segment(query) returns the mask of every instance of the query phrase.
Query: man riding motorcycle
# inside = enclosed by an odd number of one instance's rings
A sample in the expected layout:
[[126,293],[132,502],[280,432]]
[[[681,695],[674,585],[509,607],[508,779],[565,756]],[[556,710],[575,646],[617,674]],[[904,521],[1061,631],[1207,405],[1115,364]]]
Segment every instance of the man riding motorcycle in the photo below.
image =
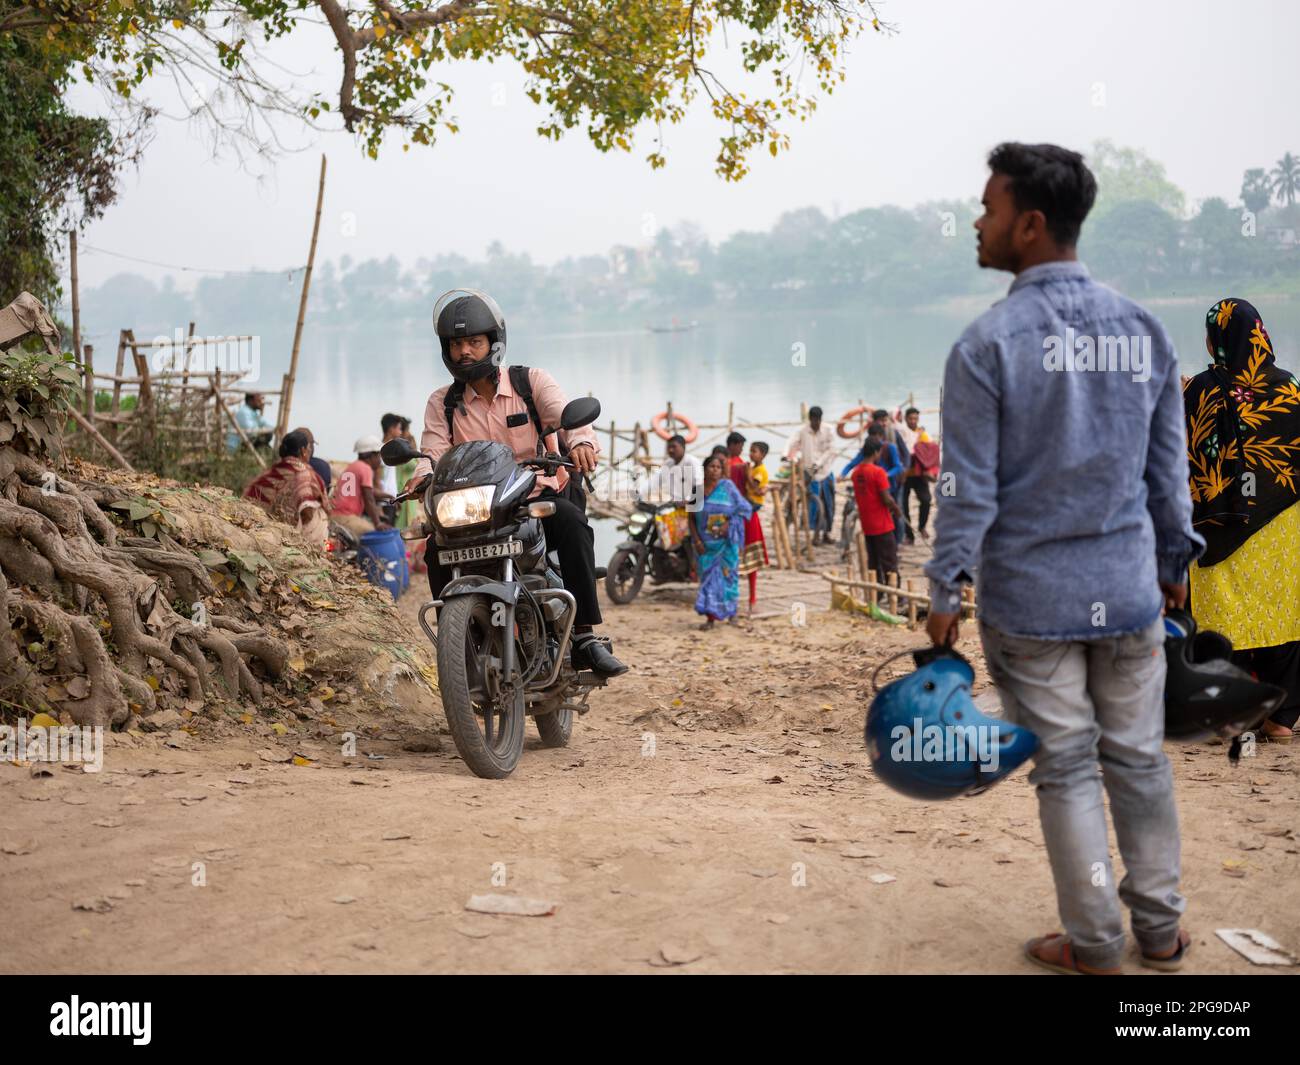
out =
[[[453,290],[440,298],[434,309],[435,330],[439,338],[443,362],[454,381],[432,393],[426,405],[420,447],[436,461],[455,444],[488,439],[510,446],[519,461],[536,457],[539,427],[558,426],[567,399],[553,377],[543,369],[515,367],[511,373],[502,373],[507,339],[505,320],[492,297],[468,290]],[[628,669],[591,630],[602,621],[596,593],[594,534],[583,509],[573,501],[577,485],[567,484],[568,473],[561,468],[553,478],[539,473],[532,498],[555,502],[555,514],[542,519],[548,548],[557,552],[564,585],[576,601],[572,659],[575,670],[588,669],[604,677],[619,676]],[[587,427],[557,433],[579,477],[595,470],[598,442],[593,428]],[[437,599],[451,575],[451,567],[440,565],[432,536],[425,556],[432,595]],[[408,486],[421,485],[432,474],[429,460],[422,457]]]

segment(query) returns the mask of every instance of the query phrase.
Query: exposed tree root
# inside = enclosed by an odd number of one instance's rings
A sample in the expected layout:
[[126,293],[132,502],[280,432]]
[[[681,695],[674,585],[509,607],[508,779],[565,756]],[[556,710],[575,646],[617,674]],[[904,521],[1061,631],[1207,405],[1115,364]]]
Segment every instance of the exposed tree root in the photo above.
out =
[[[215,612],[216,591],[204,563],[162,531],[158,540],[124,534],[104,510],[127,495],[113,485],[81,484],[58,476],[30,457],[9,450],[0,453],[0,616],[7,622],[0,634],[0,698],[25,705],[48,705],[52,681],[58,680],[70,694],[57,705],[81,725],[120,725],[135,711],[148,714],[157,707],[155,689],[183,686],[190,699],[224,698],[263,700],[263,686],[248,665],[253,660],[266,677],[281,677],[289,654],[286,646],[257,625]],[[27,659],[29,642],[56,668],[57,673],[46,673]]]

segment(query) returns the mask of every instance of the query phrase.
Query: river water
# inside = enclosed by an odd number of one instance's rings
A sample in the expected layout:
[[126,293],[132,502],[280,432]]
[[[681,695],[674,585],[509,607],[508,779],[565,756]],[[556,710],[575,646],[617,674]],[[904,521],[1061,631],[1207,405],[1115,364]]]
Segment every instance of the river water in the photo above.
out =
[[[797,420],[801,403],[822,405],[831,419],[860,402],[894,408],[911,397],[922,410],[937,408],[944,360],[954,340],[978,310],[978,306],[955,311],[699,311],[697,327],[680,333],[651,333],[644,318],[601,324],[511,320],[508,361],[548,368],[571,396],[593,393],[603,404],[600,426],[644,424],[668,402],[699,422],[725,423],[730,402],[737,417],[759,422]],[[310,427],[318,439],[318,453],[337,460],[348,456],[356,437],[378,431],[381,414],[391,410],[420,421],[429,393],[447,380],[431,330],[421,322],[386,322],[342,328],[309,321],[305,331],[291,422]],[[1175,340],[1187,374],[1205,366],[1203,316],[1213,298],[1160,305],[1154,308]],[[1300,372],[1300,301],[1259,302],[1281,365]],[[262,384],[274,389],[287,367],[291,333],[261,337]],[[600,529],[597,552],[604,558],[616,539],[612,529]],[[746,434],[752,439],[767,437],[776,451],[784,440],[757,429]],[[938,416],[928,412],[921,421],[937,429]]]

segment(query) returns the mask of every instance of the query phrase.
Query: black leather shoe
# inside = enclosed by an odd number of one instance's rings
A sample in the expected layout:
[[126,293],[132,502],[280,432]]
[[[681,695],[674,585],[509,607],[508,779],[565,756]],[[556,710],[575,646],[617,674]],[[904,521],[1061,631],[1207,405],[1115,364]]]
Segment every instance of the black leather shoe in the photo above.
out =
[[627,672],[629,667],[614,656],[604,642],[591,634],[585,634],[575,640],[571,658],[573,666],[577,671],[588,669],[604,677],[615,677]]

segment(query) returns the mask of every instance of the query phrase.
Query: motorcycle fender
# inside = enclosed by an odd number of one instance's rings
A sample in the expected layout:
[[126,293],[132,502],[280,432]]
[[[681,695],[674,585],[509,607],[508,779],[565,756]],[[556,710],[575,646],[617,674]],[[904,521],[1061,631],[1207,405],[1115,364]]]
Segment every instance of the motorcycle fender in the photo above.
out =
[[647,550],[646,545],[642,542],[634,540],[627,540],[617,545],[616,550],[630,550],[634,552],[642,559],[646,556]]
[[485,594],[513,607],[518,601],[519,585],[489,581],[479,575],[472,575],[449,582],[444,588],[440,597],[444,603],[460,596],[472,594]]

